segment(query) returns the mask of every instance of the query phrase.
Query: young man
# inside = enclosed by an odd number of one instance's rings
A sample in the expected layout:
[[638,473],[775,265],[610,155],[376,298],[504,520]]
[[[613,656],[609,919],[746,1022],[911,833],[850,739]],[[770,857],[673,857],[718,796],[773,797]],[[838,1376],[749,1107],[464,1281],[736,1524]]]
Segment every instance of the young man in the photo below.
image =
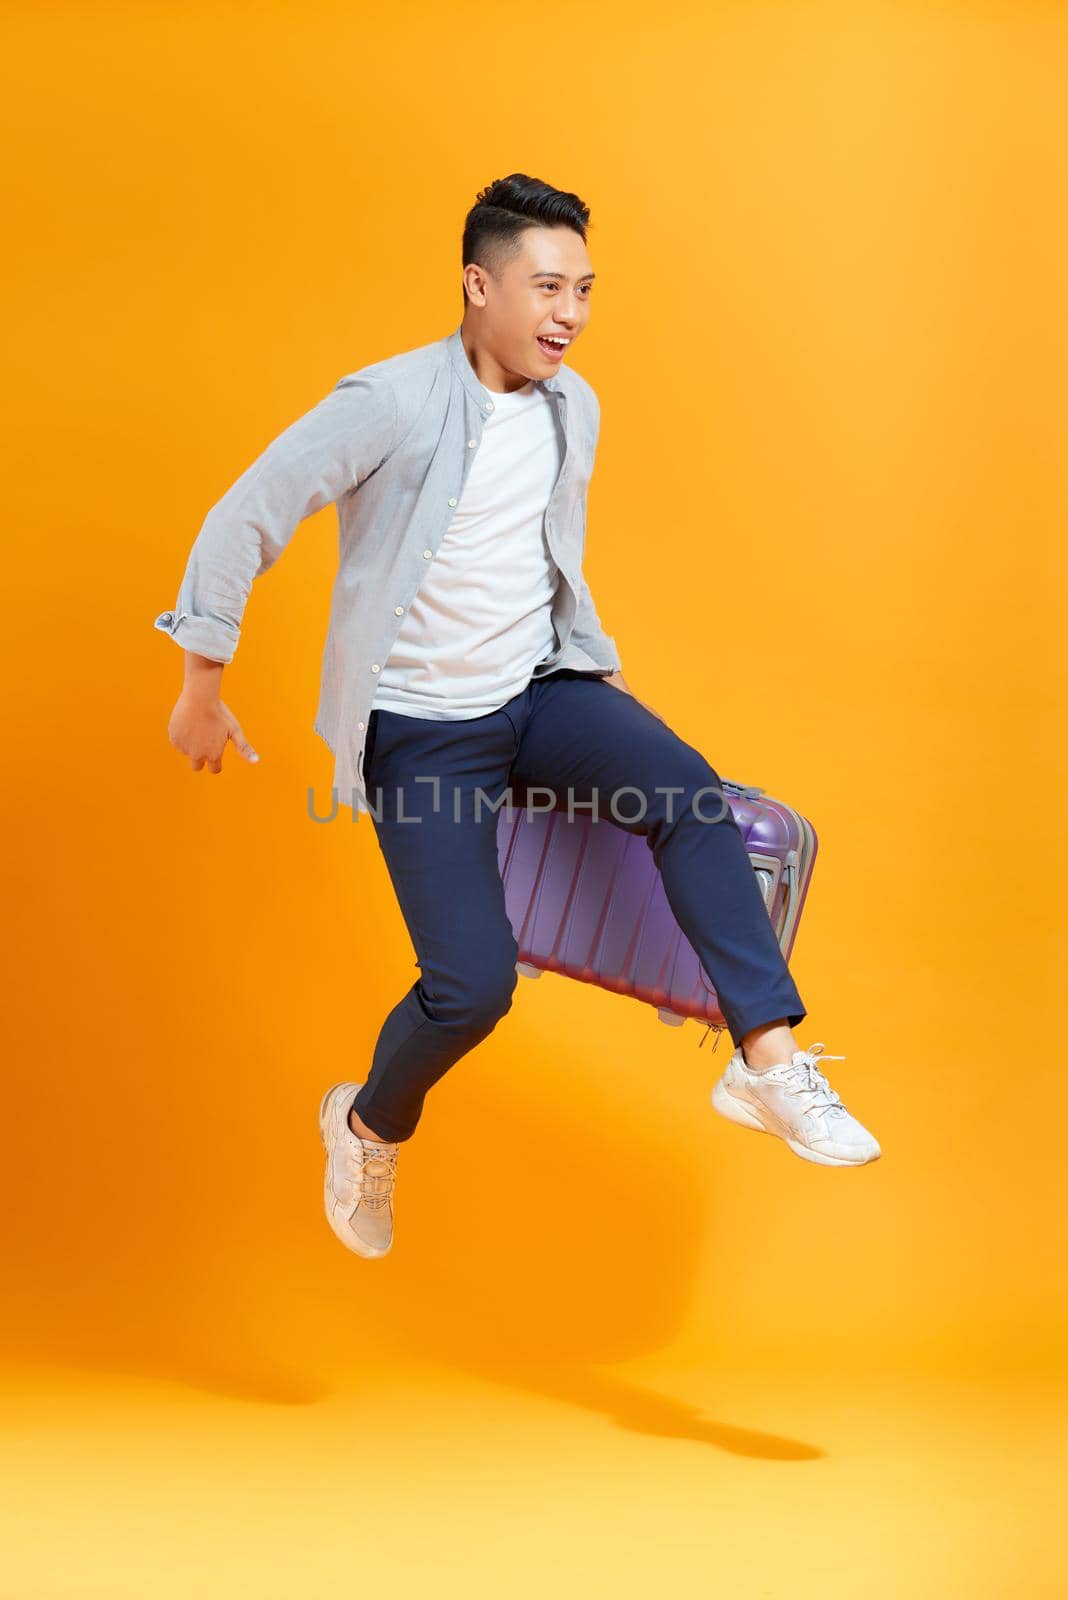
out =
[[776,938],[741,833],[724,799],[717,810],[693,799],[720,785],[714,768],[629,690],[582,575],[587,495],[600,422],[595,391],[567,362],[588,324],[594,274],[585,244],[589,210],[576,196],[516,173],[481,190],[463,229],[463,322],[445,338],[359,369],[280,435],[210,511],[191,552],[175,609],[154,621],[185,650],[185,685],[170,719],[169,738],[197,770],[219,771],[227,742],[251,762],[259,759],[219,692],[223,665],[233,658],[252,581],[276,561],[302,519],[332,502],[339,508],[340,552],[315,727],[335,755],[335,798],[370,812],[422,974],[384,1020],[366,1080],[333,1085],[320,1104],[326,1214],[336,1236],[357,1255],[379,1259],[391,1249],[397,1151],[415,1130],[428,1089],[496,1026],[512,1004],[518,947],[506,914],[496,846],[501,797],[518,804],[531,787],[647,837],[673,911],[714,985],[736,1049],[712,1095],[715,1108],[741,1125],[780,1136],[799,1157],[827,1165],[864,1165],[882,1152],[818,1070],[822,1043],[802,1051],[791,1030],[807,1015]]

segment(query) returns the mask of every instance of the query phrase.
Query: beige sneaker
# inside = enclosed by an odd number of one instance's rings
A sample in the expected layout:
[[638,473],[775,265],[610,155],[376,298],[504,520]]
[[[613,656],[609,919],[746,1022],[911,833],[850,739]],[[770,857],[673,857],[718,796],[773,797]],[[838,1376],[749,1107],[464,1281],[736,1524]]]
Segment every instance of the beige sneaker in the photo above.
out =
[[391,1249],[393,1232],[393,1192],[399,1143],[367,1140],[353,1133],[347,1118],[362,1083],[342,1082],[328,1090],[321,1101],[319,1116],[320,1133],[327,1157],[324,1181],[324,1202],[327,1219],[334,1233],[348,1249],[368,1259],[384,1256]]

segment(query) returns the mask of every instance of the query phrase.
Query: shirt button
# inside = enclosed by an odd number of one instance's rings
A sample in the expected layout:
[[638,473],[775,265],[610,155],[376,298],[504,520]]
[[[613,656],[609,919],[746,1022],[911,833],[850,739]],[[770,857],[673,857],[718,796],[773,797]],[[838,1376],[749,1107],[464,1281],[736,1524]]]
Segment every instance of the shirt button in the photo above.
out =
[[423,553],[423,558],[429,560],[432,556],[432,551],[429,549],[425,549]]
[[357,726],[359,731],[364,729],[364,723],[361,721],[359,721]]
[[448,503],[450,506],[455,507],[458,502],[456,497],[450,497]]
[[468,448],[475,448],[477,441],[474,439],[468,439],[467,444]]
[[380,671],[380,665],[376,663],[371,665],[371,670],[374,674]]
[[494,408],[493,402],[487,402],[485,408],[488,411],[492,411]]
[[403,614],[404,607],[400,606],[396,606],[394,609],[395,615],[399,616]]

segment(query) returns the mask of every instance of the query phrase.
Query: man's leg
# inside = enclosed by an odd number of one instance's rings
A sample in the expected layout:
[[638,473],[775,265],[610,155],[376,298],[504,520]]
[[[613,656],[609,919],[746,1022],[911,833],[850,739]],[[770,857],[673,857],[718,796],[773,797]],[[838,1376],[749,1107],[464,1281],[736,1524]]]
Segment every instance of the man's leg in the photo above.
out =
[[533,682],[533,702],[524,724],[510,779],[519,805],[524,787],[539,785],[553,790],[557,805],[565,810],[569,788],[576,806],[597,798],[597,818],[647,836],[671,909],[711,979],[733,1041],[744,1048],[751,1065],[760,1067],[768,1055],[780,1061],[798,1047],[790,1031],[807,1013],[781,951],[738,825],[719,789],[721,780],[706,758],[631,696],[591,675],[564,673]]
[[[455,1062],[489,1034],[509,1008],[516,981],[517,944],[507,916],[497,848],[499,810],[490,809],[502,797],[516,740],[513,724],[502,710],[471,720],[432,720],[375,710],[374,739],[365,768],[370,814],[422,974],[383,1022],[367,1079],[356,1096],[349,1126],[362,1136],[401,1142],[414,1133],[427,1091]],[[478,804],[477,789],[487,798]]]

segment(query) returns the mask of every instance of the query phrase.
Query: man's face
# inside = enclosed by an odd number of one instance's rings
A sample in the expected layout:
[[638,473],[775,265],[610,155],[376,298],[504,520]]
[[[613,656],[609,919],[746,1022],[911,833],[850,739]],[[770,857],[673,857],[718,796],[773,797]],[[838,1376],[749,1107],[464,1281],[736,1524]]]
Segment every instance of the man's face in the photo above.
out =
[[[589,319],[593,271],[584,241],[571,227],[531,227],[520,234],[521,248],[497,281],[484,275],[485,307],[481,325],[487,346],[504,369],[527,378],[542,379],[557,371]],[[547,335],[564,343],[550,343]]]

